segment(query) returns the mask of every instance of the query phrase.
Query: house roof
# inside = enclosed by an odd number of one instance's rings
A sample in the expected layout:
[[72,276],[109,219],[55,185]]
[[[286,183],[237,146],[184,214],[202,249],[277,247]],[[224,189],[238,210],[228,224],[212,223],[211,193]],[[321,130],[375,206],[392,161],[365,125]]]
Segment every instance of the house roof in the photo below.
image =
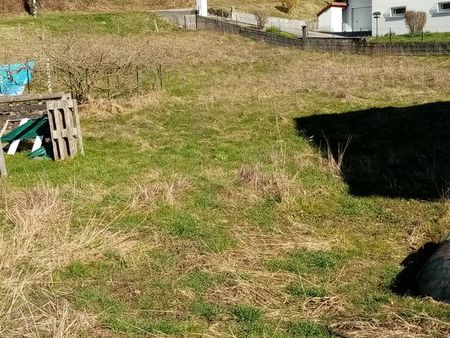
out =
[[317,14],[317,16],[319,16],[330,8],[333,7],[339,7],[344,9],[347,8],[348,5],[346,1],[344,2],[332,2],[328,3],[326,7],[322,8]]

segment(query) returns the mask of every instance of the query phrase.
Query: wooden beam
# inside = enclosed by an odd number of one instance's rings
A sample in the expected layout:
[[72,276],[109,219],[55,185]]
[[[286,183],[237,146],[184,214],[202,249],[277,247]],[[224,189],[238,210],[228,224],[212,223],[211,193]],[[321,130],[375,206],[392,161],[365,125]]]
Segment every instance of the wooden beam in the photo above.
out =
[[7,176],[7,172],[5,160],[3,149],[3,146],[1,142],[0,143],[0,177],[5,177]]
[[44,104],[21,104],[17,105],[11,105],[13,106],[5,105],[0,105],[0,113],[23,112],[41,111],[45,112],[46,110],[46,105]]
[[31,95],[11,96],[0,96],[0,104],[5,103],[16,103],[32,101],[37,101],[56,100],[67,99],[70,95],[63,93],[50,93],[46,94],[35,94]]

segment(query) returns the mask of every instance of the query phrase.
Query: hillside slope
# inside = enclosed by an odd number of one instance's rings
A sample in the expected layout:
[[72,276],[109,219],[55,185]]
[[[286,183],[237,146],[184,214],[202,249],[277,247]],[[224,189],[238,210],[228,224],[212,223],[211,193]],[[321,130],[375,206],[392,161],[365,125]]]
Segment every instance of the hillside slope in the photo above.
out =
[[[73,10],[92,11],[132,11],[151,10],[167,8],[186,8],[195,6],[195,0],[98,0],[41,0],[41,5],[43,10],[59,11]],[[234,6],[238,9],[251,12],[256,10],[263,9],[267,11],[270,15],[279,16],[294,17],[306,19],[315,19],[317,13],[324,4],[322,0],[302,0],[297,8],[295,8],[291,14],[285,14],[277,8],[281,5],[281,1],[273,0],[209,0],[209,7],[223,7],[225,8]],[[0,13],[20,13],[25,11],[23,0],[2,0],[0,4]]]
[[277,16],[282,16],[293,17],[311,20],[316,18],[316,14],[324,5],[326,1],[316,0],[301,0],[298,7],[293,10],[291,14],[286,14],[278,9],[281,4],[281,0],[213,0],[209,0],[210,6],[229,7],[234,6],[238,9],[249,11],[253,11],[263,9],[272,15]]
[[[112,0],[41,0],[42,9],[47,10],[54,10],[58,11],[67,10],[85,10],[96,11],[145,10],[168,8],[175,8],[192,7],[196,0]],[[25,11],[23,0],[3,0],[0,4],[0,12],[6,13],[10,12],[14,12],[16,13]]]

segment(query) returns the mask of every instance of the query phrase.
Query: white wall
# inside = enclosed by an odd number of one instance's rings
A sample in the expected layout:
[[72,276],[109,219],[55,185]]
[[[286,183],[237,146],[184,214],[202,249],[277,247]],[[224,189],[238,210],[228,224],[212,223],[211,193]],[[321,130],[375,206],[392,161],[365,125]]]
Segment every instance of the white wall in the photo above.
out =
[[342,7],[330,7],[318,17],[318,30],[325,32],[342,32]]
[[318,18],[318,30],[326,32],[331,31],[331,12],[329,7],[325,12],[321,13]]
[[[370,7],[372,4],[373,0],[349,0],[348,3],[348,7],[343,12],[343,30],[347,32],[352,32],[352,21],[353,23],[352,13],[354,8]],[[373,13],[375,10],[372,8],[371,12]]]
[[[424,32],[445,32],[450,31],[450,13],[437,13],[437,6],[438,2],[444,2],[450,0],[373,0],[373,12],[379,11],[383,14],[379,21],[379,34],[381,35],[388,34],[390,27],[395,34],[404,34],[409,33],[408,29],[405,24],[404,18],[390,18],[389,16],[391,7],[406,6],[407,10],[422,11],[427,12],[427,22],[424,28]],[[375,35],[375,20],[373,20],[373,32]]]
[[207,17],[208,15],[208,5],[207,0],[197,0],[197,3],[196,8],[198,11],[199,16]]
[[[285,32],[287,32],[295,34],[299,34],[302,30],[302,26],[306,25],[305,21],[301,20],[281,18],[277,17],[268,17],[265,27],[269,27],[274,26]],[[244,12],[236,11],[236,10],[232,12],[231,20],[237,22],[255,25],[257,24],[256,16],[253,14]]]

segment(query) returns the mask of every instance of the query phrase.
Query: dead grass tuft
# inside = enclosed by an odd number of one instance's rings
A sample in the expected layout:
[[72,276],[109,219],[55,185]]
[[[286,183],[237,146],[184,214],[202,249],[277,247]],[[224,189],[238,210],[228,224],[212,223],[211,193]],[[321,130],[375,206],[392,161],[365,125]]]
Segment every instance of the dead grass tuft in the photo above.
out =
[[113,251],[123,255],[130,249],[133,243],[129,236],[119,233],[113,233],[97,221],[88,223],[78,229],[72,226],[73,215],[66,207],[61,196],[59,189],[41,185],[31,189],[8,194],[6,205],[7,228],[2,232],[0,240],[0,255],[2,259],[0,263],[0,333],[4,336],[47,336],[62,337],[75,335],[90,328],[85,323],[93,320],[71,309],[61,295],[49,291],[48,287],[52,285],[52,274],[74,260],[85,261],[93,261],[103,257],[104,252]]
[[284,205],[287,205],[294,202],[296,198],[304,197],[306,192],[296,180],[296,177],[288,175],[283,168],[276,165],[274,171],[267,173],[263,172],[258,165],[244,165],[237,171],[237,182],[245,189],[238,190],[235,192],[230,191],[229,199],[238,198],[235,194],[236,193],[245,195],[251,199],[255,200],[262,198],[273,200]]
[[351,142],[351,138],[348,138],[345,144],[338,144],[337,149],[333,150],[328,139],[324,135],[327,145],[327,156],[328,166],[333,173],[334,173],[336,177],[342,177],[342,168],[346,151]]
[[106,121],[117,115],[132,114],[140,110],[150,106],[154,109],[161,107],[167,98],[167,96],[164,91],[156,91],[152,92],[149,92],[134,96],[121,99],[98,99],[89,101],[81,106],[82,112],[86,115],[94,117]]
[[450,325],[447,323],[428,316],[412,316],[412,318],[406,318],[402,317],[395,312],[391,312],[386,319],[380,320],[376,319],[368,320],[360,320],[348,321],[332,324],[331,329],[336,333],[345,337],[386,337],[424,337],[437,336],[442,337],[450,335]]
[[162,178],[160,172],[155,172],[136,183],[134,189],[131,202],[131,208],[136,209],[143,209],[148,210],[164,204],[174,206],[186,189],[190,187],[190,183],[185,179],[176,175],[169,178]]

